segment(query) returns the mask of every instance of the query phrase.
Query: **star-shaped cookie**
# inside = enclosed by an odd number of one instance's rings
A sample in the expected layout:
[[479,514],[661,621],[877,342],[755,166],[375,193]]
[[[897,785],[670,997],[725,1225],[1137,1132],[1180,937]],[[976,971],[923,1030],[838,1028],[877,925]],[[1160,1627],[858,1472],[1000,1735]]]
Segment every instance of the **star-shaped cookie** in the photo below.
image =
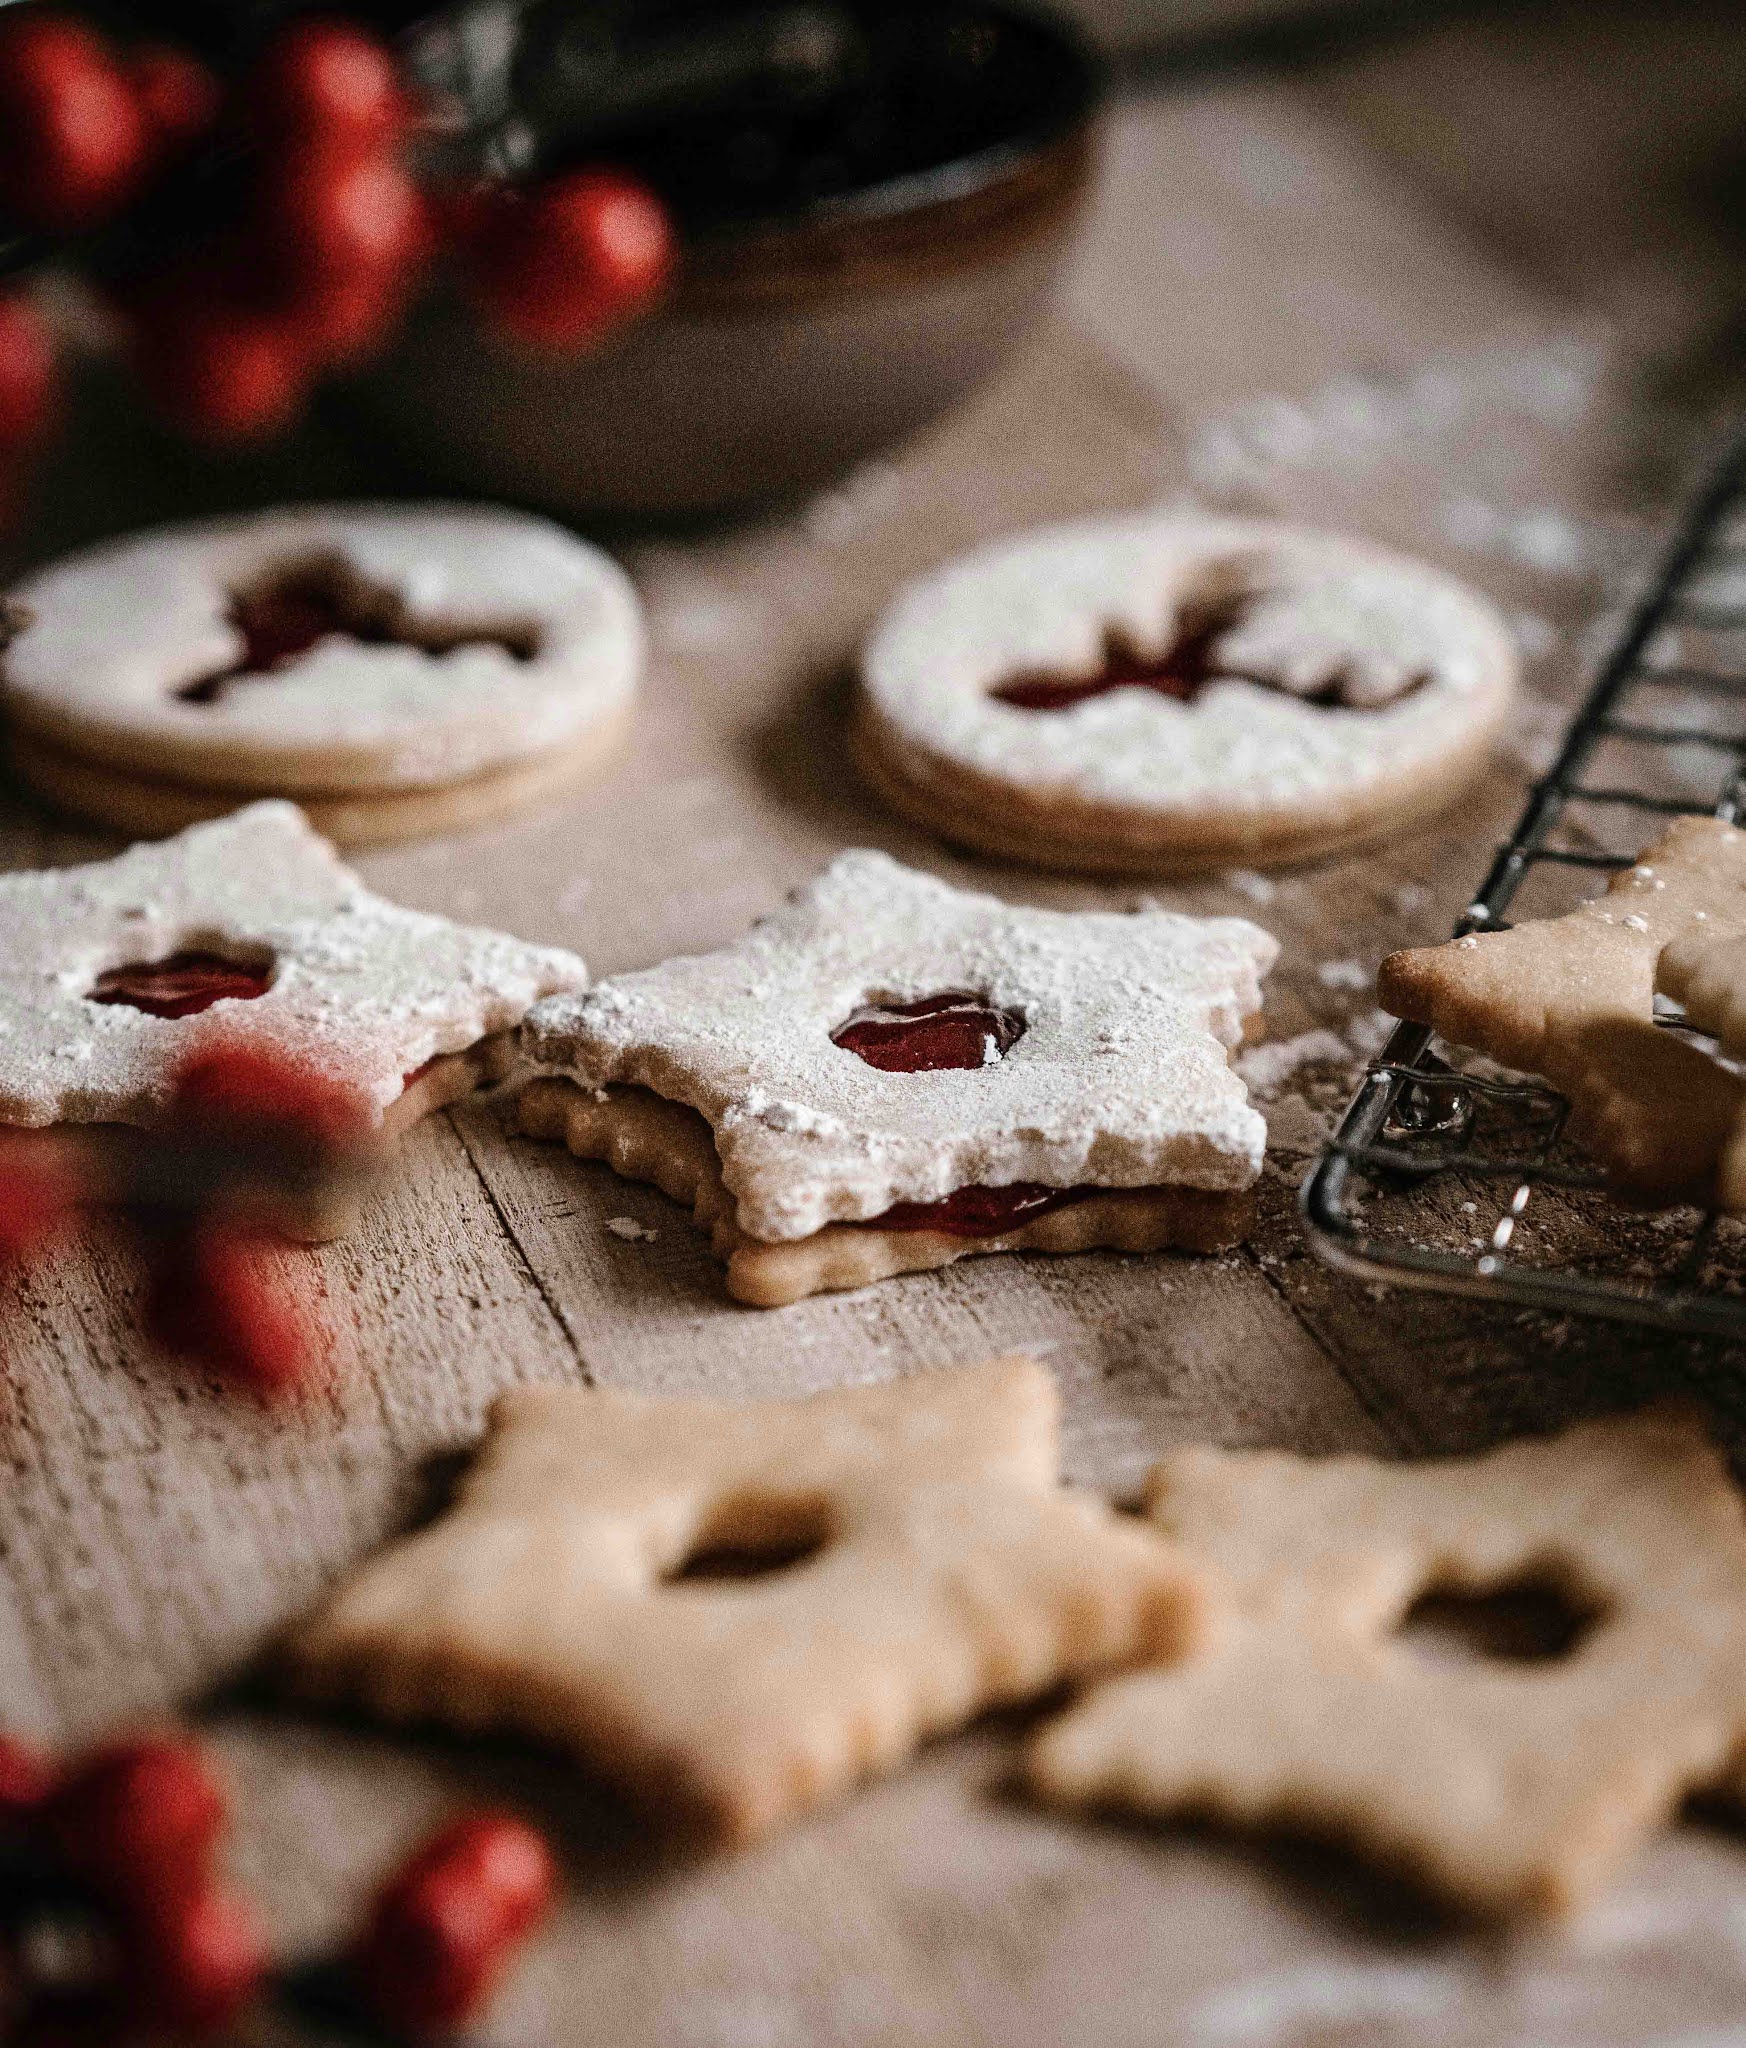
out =
[[[1565,1910],[1596,1889],[1646,1831],[1670,1817],[1686,1793],[1719,1782],[1746,1733],[1746,1524],[1725,1465],[1693,1413],[1665,1407],[1466,1458],[1413,1465],[1191,1448],[1164,1459],[1151,1481],[1150,1518],[1225,1589],[1229,1605],[1207,1647],[1178,1667],[1114,1679],[1042,1732],[1029,1759],[1032,1785],[1051,1800],[1312,1830],[1363,1850],[1465,1906],[1486,1912]],[[1554,1598],[1566,1632],[1565,1653],[1533,1661],[1431,1658],[1401,1627],[1424,1595],[1475,1596],[1515,1588]]]
[[1689,985],[1689,976],[1668,977],[1659,967],[1665,950],[1671,960],[1721,957],[1713,950],[1746,934],[1746,833],[1713,817],[1679,817],[1633,866],[1615,874],[1603,896],[1558,919],[1530,921],[1499,933],[1474,933],[1439,946],[1395,953],[1381,964],[1378,995],[1386,1009],[1516,1068],[1543,1075],[1572,1101],[1572,1132],[1607,1164],[1621,1192],[1652,1202],[1715,1199],[1718,1155],[1746,1100],[1737,1077],[1694,1045],[1668,1037],[1655,1023],[1655,995]]
[[291,803],[267,801],[99,864],[0,877],[0,1122],[40,1126],[58,1122],[149,1122],[162,1112],[188,1053],[212,1033],[287,1055],[346,1089],[372,1121],[394,1130],[479,1081],[505,1049],[503,1038],[539,996],[586,986],[586,969],[576,956],[396,906],[370,893]]
[[[1199,1609],[1194,1580],[1156,1535],[1057,1483],[1058,1403],[1052,1379],[1031,1360],[1012,1358],[774,1404],[660,1399],[594,1389],[522,1389],[499,1399],[487,1441],[450,1512],[367,1567],[290,1640],[289,1668],[303,1690],[361,1700],[391,1719],[432,1718],[469,1730],[504,1727],[573,1750],[654,1802],[706,1815],[729,1840],[748,1840],[905,1758],[925,1737],[963,1723],[988,1706],[1036,1695],[1074,1672],[1175,1652],[1194,1635]],[[739,1576],[698,1575],[725,1551],[737,1554]]]
[[[605,980],[586,996],[554,998],[531,1011],[521,1041],[541,1075],[523,1094],[523,1125],[695,1202],[731,1254],[730,1285],[742,1298],[769,1302],[1013,1242],[1047,1222],[1059,1241],[1038,1248],[1230,1243],[1242,1230],[1244,1193],[1258,1176],[1266,1130],[1227,1058],[1255,1014],[1277,943],[1250,923],[1149,910],[1127,915],[1024,909],[956,889],[871,851],[847,852],[732,948]],[[807,1246],[845,1273],[827,1278],[809,1254],[806,1280],[759,1285],[757,1248]],[[1151,1205],[1137,1230],[1133,1203]]]

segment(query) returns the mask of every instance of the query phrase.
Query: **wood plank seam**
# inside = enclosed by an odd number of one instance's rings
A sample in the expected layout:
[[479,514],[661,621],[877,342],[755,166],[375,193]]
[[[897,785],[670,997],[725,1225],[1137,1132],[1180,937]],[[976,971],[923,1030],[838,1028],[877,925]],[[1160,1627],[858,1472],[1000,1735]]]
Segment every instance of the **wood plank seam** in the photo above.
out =
[[442,1113],[456,1134],[467,1162],[504,1237],[513,1248],[517,1258],[552,1321],[561,1333],[574,1361],[583,1385],[594,1386],[595,1379],[576,1334],[519,1236],[477,1158],[467,1135],[449,1110]]

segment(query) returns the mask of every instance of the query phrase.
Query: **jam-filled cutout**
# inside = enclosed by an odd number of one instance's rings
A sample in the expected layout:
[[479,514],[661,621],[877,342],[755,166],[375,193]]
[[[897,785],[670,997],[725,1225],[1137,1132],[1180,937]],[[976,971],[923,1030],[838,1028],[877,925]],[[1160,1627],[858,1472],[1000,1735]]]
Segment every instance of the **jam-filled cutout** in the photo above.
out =
[[180,702],[213,705],[233,683],[274,675],[329,636],[340,636],[361,645],[409,645],[435,657],[468,646],[497,647],[523,663],[539,654],[538,631],[521,624],[466,625],[417,617],[397,591],[368,580],[339,554],[323,554],[284,566],[232,593],[227,618],[243,642],[239,656],[225,667],[184,684],[174,693]]
[[106,970],[97,976],[85,999],[97,1004],[129,1007],[160,1019],[176,1019],[196,1014],[223,1000],[252,1000],[265,994],[272,983],[273,962],[243,963],[207,951],[189,949],[154,962],[135,963]]
[[860,1226],[895,1231],[933,1231],[967,1240],[1002,1235],[1055,1210],[1111,1191],[1095,1186],[1059,1188],[1036,1183],[1019,1182],[1003,1185],[967,1185],[934,1202],[898,1204]]
[[[996,701],[1030,712],[1058,712],[1123,688],[1142,688],[1185,704],[1192,704],[1213,681],[1240,681],[1288,695],[1313,706],[1355,708],[1348,703],[1348,675],[1338,667],[1323,684],[1309,691],[1287,691],[1277,677],[1247,671],[1216,657],[1217,642],[1243,620],[1252,599],[1228,597],[1183,605],[1176,637],[1160,656],[1141,652],[1118,626],[1106,630],[1101,665],[1090,675],[1020,674],[995,687],[989,694]],[[1399,695],[1418,687],[1425,679],[1419,675]]]
[[833,1042],[879,1070],[898,1073],[946,1070],[974,1070],[998,1062],[1024,1034],[1025,1022],[1019,1013],[996,1007],[976,993],[948,990],[913,1002],[871,1002],[853,1013],[831,1033]]

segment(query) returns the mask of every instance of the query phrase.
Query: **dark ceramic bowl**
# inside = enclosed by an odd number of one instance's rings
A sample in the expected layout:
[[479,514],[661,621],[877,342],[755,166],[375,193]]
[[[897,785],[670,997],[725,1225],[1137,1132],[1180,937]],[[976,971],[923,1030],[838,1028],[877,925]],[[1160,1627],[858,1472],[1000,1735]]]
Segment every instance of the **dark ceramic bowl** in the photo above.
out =
[[[673,516],[716,512],[816,486],[945,412],[986,378],[1043,313],[1091,178],[1097,74],[1078,40],[1041,16],[995,4],[935,7],[913,14],[918,49],[884,78],[886,131],[872,176],[829,178],[797,200],[734,216],[733,193],[672,191],[686,233],[680,279],[662,306],[599,349],[570,359],[534,353],[483,329],[457,295],[439,288],[419,308],[395,349],[358,382],[355,398],[408,467],[446,487],[509,497],[569,515]],[[933,58],[942,19],[973,57],[972,75],[948,94]]]

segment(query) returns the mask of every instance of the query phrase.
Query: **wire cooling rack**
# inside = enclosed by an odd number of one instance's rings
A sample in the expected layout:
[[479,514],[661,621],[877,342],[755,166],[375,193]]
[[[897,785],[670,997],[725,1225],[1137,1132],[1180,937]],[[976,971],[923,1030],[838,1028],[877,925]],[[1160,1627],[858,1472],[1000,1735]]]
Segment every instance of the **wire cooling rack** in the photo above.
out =
[[[1746,1222],[1687,1209],[1640,1217],[1605,1196],[1598,1171],[1565,1141],[1566,1103],[1550,1090],[1445,1044],[1422,1026],[1399,1024],[1380,1051],[1303,1187],[1302,1207],[1311,1243],[1329,1264],[1375,1281],[1708,1335],[1746,1336]],[[1539,782],[1454,934],[1507,929],[1510,916],[1554,916],[1594,892],[1596,876],[1631,865],[1664,816],[1704,811],[1733,822],[1746,807],[1746,433],[1739,434],[1690,504],[1645,595],[1606,658],[1550,772]],[[1685,1022],[1672,1008],[1656,1022],[1683,1031]]]

